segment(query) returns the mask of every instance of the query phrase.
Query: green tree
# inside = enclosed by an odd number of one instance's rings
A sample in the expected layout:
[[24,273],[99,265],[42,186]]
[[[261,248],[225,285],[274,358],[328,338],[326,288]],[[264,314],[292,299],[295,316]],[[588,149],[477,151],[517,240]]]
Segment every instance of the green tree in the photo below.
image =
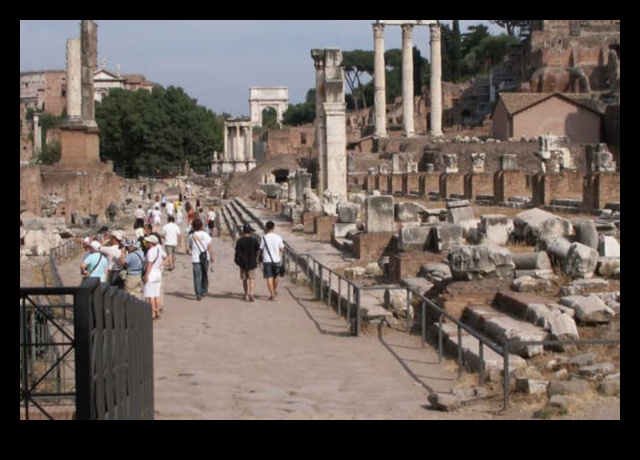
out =
[[197,100],[191,98],[180,88],[171,86],[166,89],[158,87],[149,92],[145,90],[131,91],[120,89],[111,90],[101,103],[96,103],[96,120],[100,129],[100,141],[101,159],[114,161],[115,166],[125,166],[127,171],[139,173],[149,170],[164,170],[180,165],[187,161],[194,167],[210,165],[214,150],[222,150],[224,121],[226,114],[219,116],[197,104]]
[[288,109],[283,114],[283,125],[288,126],[298,126],[313,122],[315,120],[316,110],[316,89],[313,88],[307,91],[305,102],[300,104],[289,104]]
[[61,155],[61,145],[59,141],[55,141],[42,146],[44,147],[42,149],[37,156],[36,162],[41,164],[50,165],[54,164],[60,161]]
[[343,64],[345,72],[345,79],[349,88],[350,92],[353,96],[353,101],[356,111],[361,101],[363,109],[367,107],[367,102],[364,93],[361,78],[362,74],[368,74],[372,79],[374,74],[374,55],[373,51],[354,50],[343,52]]
[[453,20],[453,27],[451,33],[451,39],[448,50],[450,54],[450,58],[449,62],[451,75],[451,81],[455,83],[459,81],[462,76],[461,65],[462,53],[461,36],[459,24],[459,20]]
[[505,29],[509,37],[516,37],[522,40],[526,39],[530,33],[530,20],[489,20],[489,22],[498,26]]

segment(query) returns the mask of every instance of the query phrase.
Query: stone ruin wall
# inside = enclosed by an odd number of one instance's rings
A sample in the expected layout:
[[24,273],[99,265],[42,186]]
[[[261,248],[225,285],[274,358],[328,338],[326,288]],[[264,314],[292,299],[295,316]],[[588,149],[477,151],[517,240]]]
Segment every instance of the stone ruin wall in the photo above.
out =
[[[313,125],[298,127],[293,127],[282,129],[267,131],[268,139],[265,152],[265,160],[281,154],[293,155],[300,154],[310,154],[312,147],[315,143],[315,129]],[[303,137],[307,139],[305,145],[302,142]]]

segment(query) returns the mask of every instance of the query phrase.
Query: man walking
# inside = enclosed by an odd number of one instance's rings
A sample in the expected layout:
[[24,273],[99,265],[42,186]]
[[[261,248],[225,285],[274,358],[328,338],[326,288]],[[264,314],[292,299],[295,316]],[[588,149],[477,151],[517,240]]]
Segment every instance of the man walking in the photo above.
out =
[[235,250],[234,262],[240,269],[240,278],[242,278],[245,301],[254,302],[255,278],[255,274],[257,267],[257,261],[260,248],[260,243],[252,234],[254,230],[248,223],[243,226],[243,236],[236,241]]
[[182,237],[180,227],[175,223],[175,219],[173,215],[169,215],[168,218],[168,223],[163,226],[163,233],[165,250],[168,257],[169,271],[173,271],[175,268],[175,256],[177,249],[181,244]]
[[204,222],[200,219],[193,220],[192,230],[189,235],[188,244],[192,258],[194,290],[198,301],[202,300],[202,297],[208,293],[208,284],[209,286],[208,273],[209,263],[214,261],[214,255],[211,245],[212,239],[204,229]]
[[265,224],[266,232],[260,243],[260,252],[263,262],[263,277],[267,280],[267,284],[270,294],[269,300],[275,300],[277,296],[278,278],[279,275],[278,270],[282,260],[282,255],[284,251],[284,243],[282,237],[275,233],[275,222],[269,221]]

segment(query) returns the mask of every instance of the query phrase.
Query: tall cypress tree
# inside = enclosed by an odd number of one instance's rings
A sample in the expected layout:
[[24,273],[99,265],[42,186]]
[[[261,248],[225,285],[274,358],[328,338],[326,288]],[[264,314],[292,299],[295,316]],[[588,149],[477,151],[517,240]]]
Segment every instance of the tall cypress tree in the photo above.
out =
[[453,82],[456,83],[460,80],[461,76],[461,58],[462,60],[461,51],[461,35],[460,31],[459,20],[453,20],[453,24],[452,31],[450,48],[451,58],[450,64],[451,68],[451,77]]

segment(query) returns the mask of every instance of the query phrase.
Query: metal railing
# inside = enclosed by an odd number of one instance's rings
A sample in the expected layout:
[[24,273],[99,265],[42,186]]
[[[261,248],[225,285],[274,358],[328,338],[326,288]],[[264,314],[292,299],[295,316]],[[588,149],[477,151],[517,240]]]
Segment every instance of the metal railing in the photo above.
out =
[[[361,319],[361,304],[363,292],[378,290],[404,290],[406,294],[406,321],[405,325],[407,332],[411,332],[414,318],[409,314],[414,297],[419,302],[421,309],[421,344],[424,349],[427,344],[427,309],[436,314],[438,335],[437,343],[439,364],[443,362],[444,352],[444,334],[443,325],[444,319],[457,327],[457,356],[458,378],[462,377],[465,364],[463,353],[462,336],[463,331],[478,340],[478,377],[480,386],[485,383],[485,372],[484,347],[489,348],[502,358],[503,380],[503,402],[505,411],[509,405],[509,375],[510,369],[509,354],[511,350],[525,346],[566,346],[620,345],[620,340],[580,340],[508,341],[501,345],[445,311],[432,301],[410,286],[360,286],[320,262],[310,254],[296,252],[286,241],[284,261],[288,273],[297,285],[299,275],[304,275],[315,295],[315,299],[324,303],[331,308],[336,307],[338,316],[342,318],[343,302],[346,308],[345,313],[352,335],[359,336],[362,328]],[[239,206],[257,222],[261,221],[240,201],[236,200]],[[337,278],[337,284],[334,291],[332,284],[332,277]]]
[[153,329],[149,304],[105,283],[101,284],[98,278],[86,278],[79,287],[36,287],[20,288],[20,419],[76,419],[80,420],[153,419]]

